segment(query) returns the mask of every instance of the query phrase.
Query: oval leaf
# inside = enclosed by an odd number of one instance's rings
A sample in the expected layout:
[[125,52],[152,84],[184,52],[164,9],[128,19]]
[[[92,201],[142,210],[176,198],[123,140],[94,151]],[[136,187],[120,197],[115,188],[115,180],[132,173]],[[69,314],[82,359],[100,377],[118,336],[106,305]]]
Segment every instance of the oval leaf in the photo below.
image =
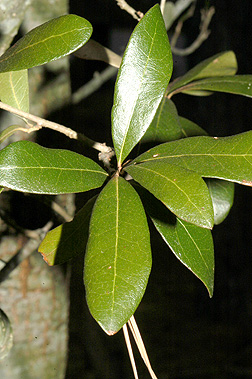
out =
[[27,141],[20,141],[9,145],[0,152],[0,186],[7,187],[14,190],[25,192],[50,194],[71,193],[82,192],[99,187],[103,184],[108,175],[100,166],[90,159],[76,153],[66,150],[44,148],[34,143]]
[[147,213],[149,214],[156,228],[161,235],[163,239],[178,259],[202,281],[208,290],[210,297],[213,295],[214,279],[214,249],[211,231],[188,223],[176,217],[159,201],[151,194],[137,185],[136,189],[140,195]]
[[141,202],[136,192],[129,183],[120,177],[114,176],[102,191],[95,204],[90,223],[90,232],[87,250],[85,257],[84,280],[88,305],[91,313],[105,332],[110,335],[115,334],[130,318],[138,306],[144,294],[151,268],[151,252],[149,231],[145,213]]
[[169,92],[167,93],[172,93],[176,90],[184,86],[189,83],[203,78],[207,78],[221,76],[228,76],[235,75],[238,68],[237,64],[236,57],[233,51],[226,51],[228,52],[223,52],[215,55],[203,61],[194,67],[181,77],[177,79],[169,85]]
[[163,161],[161,160],[156,162],[147,162],[139,164],[127,166],[125,169],[137,182],[147,189],[176,215],[184,220],[202,227],[208,228],[212,228],[214,220],[212,204],[207,187],[203,179],[198,174],[175,165],[169,164],[167,160]]
[[220,92],[229,93],[238,95],[242,95],[248,97],[252,97],[252,75],[237,75],[235,76],[221,77],[209,78],[193,82],[181,88],[180,92],[192,95],[198,95],[200,92],[200,96],[208,95],[208,91],[215,92],[213,91]]
[[0,57],[0,72],[4,72],[21,70],[44,64],[51,61],[55,60],[72,53],[88,41],[92,33],[92,27],[90,23],[83,18],[76,15],[64,15],[49,21],[33,29],[19,40]]
[[245,185],[252,186],[252,130],[251,131],[228,137],[210,137],[204,136],[187,138],[162,144],[151,149],[136,158],[132,163],[164,161],[168,163],[178,165],[189,170],[195,171],[203,177],[222,179],[239,183]]
[[206,179],[206,183],[212,199],[214,212],[214,223],[217,225],[224,221],[228,214],[233,204],[234,198],[234,183],[222,180],[216,179]]
[[79,254],[85,251],[86,246],[88,238],[89,224],[90,219],[93,207],[96,197],[91,198],[81,210],[74,216],[73,220],[60,225],[47,233],[44,239],[40,245],[38,250],[42,255],[47,264],[51,266],[64,263],[69,260],[73,258]]
[[151,122],[162,99],[172,73],[172,58],[171,51],[163,19],[160,10],[159,5],[156,5],[150,9],[139,23],[133,32],[125,52],[119,71],[115,88],[114,103],[112,111],[112,132],[115,149],[119,167],[120,167],[123,161],[145,133]]
[[28,78],[28,74],[27,70],[22,70],[20,71],[13,71],[5,73],[0,73],[0,98],[1,102],[5,103],[13,107],[21,110],[28,113],[29,111],[29,93]]

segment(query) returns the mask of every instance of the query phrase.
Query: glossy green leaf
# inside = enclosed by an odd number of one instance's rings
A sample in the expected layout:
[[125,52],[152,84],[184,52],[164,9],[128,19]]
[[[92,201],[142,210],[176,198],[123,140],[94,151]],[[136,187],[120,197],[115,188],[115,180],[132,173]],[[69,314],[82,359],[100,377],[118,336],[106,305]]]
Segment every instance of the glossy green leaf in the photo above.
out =
[[252,75],[235,75],[237,76],[220,77],[208,78],[193,82],[183,87],[180,92],[192,95],[198,95],[198,93],[201,93],[201,96],[204,95],[204,91],[206,92],[205,94],[207,95],[207,91],[215,92],[222,92],[245,96],[248,97],[252,97]]
[[156,228],[164,240],[178,259],[202,281],[208,290],[210,296],[213,296],[214,276],[214,249],[211,231],[207,229],[199,227],[181,220],[173,215],[166,207],[151,194],[138,186],[136,188],[141,197],[146,211],[151,218]]
[[207,185],[212,199],[214,211],[214,223],[217,225],[224,221],[228,214],[233,204],[234,198],[234,183],[217,179],[206,179],[206,183]]
[[90,223],[90,234],[85,258],[84,279],[88,306],[92,315],[107,334],[111,335],[116,333],[130,318],[138,306],[144,294],[151,268],[151,252],[149,232],[146,216],[141,202],[136,192],[130,184],[121,177],[114,176],[101,192],[95,204]]
[[230,51],[226,51],[228,52],[223,52],[215,55],[203,61],[190,70],[184,75],[173,82],[169,85],[169,93],[173,93],[175,90],[179,89],[178,93],[181,92],[180,88],[191,82],[204,78],[216,77],[221,76],[228,76],[235,75],[238,69],[237,64],[236,58],[234,52]]
[[183,134],[185,137],[200,136],[207,135],[207,132],[195,123],[193,122],[192,121],[180,116],[179,119],[180,124],[182,128]]
[[28,78],[28,74],[27,70],[22,70],[20,71],[15,71],[4,73],[0,73],[0,98],[1,102],[5,103],[13,107],[21,110],[28,113],[29,111],[29,93]]
[[203,177],[209,177],[227,180],[250,186],[252,186],[252,130],[251,131],[228,137],[210,137],[204,136],[187,138],[162,144],[151,149],[136,158],[132,163],[149,162],[155,162],[162,161],[168,164],[173,164],[196,172]]
[[86,246],[88,238],[89,227],[89,223],[92,211],[96,198],[96,196],[89,200],[81,210],[74,216],[73,220],[60,225],[47,233],[44,239],[40,245],[38,250],[42,255],[47,264],[51,266],[64,263],[85,251]]
[[159,5],[155,5],[146,14],[136,27],[132,34],[125,52],[123,58],[119,71],[115,88],[114,103],[112,111],[112,133],[115,150],[119,167],[129,153],[140,140],[148,128],[162,99],[172,73],[172,55],[163,19],[160,10]]
[[28,141],[19,141],[9,145],[0,152],[0,186],[7,187],[14,190],[25,192],[50,194],[69,193],[82,192],[99,187],[103,184],[108,175],[100,166],[90,159],[76,153],[66,150],[45,148]]
[[19,40],[0,57],[0,72],[16,71],[25,69],[44,64],[50,61],[56,60],[73,52],[76,50],[89,40],[92,33],[92,25],[86,20],[79,16],[69,14],[53,19],[33,29]]
[[161,160],[159,161],[151,161],[128,166],[125,167],[125,171],[129,173],[133,178],[135,180],[148,190],[165,205],[177,216],[186,221],[206,228],[212,228],[214,221],[213,208],[209,192],[205,183],[201,176],[196,173],[175,165],[168,163],[168,160]]

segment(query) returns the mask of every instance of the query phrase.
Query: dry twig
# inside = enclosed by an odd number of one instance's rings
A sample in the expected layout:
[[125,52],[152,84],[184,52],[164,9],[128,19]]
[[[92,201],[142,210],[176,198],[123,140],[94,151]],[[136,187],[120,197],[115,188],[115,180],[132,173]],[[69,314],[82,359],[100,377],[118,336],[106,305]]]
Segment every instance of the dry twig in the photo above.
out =
[[118,6],[123,10],[124,10],[129,13],[132,17],[138,21],[139,21],[143,18],[144,14],[140,11],[136,11],[135,9],[128,5],[126,1],[124,0],[116,0]]
[[171,41],[172,52],[177,55],[181,56],[185,56],[191,54],[200,47],[203,42],[207,39],[210,34],[210,30],[208,28],[209,25],[215,12],[215,8],[211,6],[208,10],[202,9],[201,12],[201,16],[200,33],[192,44],[188,47],[184,49],[180,49],[175,46],[182,29],[184,23],[186,19],[193,16],[195,7],[195,3],[189,9],[187,13],[180,19],[176,27],[174,35]]
[[[47,120],[42,118],[20,110],[9,105],[4,103],[0,102],[0,109],[2,109],[12,113],[26,120],[32,121],[36,125],[31,125],[27,122],[27,128],[22,128],[22,130],[28,133],[39,130],[44,127],[54,130],[66,135],[68,137],[74,139],[79,140],[83,142],[88,146],[93,148],[106,155],[106,158],[110,160],[114,154],[114,150],[110,147],[103,143],[100,143],[92,140],[82,134],[75,131],[63,125],[53,122]],[[104,164],[106,167],[107,161]]]

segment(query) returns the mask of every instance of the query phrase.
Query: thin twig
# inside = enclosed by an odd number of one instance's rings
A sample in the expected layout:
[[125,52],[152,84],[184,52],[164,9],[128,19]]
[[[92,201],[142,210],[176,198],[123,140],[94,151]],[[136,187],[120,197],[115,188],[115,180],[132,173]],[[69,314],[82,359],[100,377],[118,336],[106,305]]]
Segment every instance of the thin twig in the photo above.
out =
[[136,11],[135,9],[128,5],[126,1],[124,0],[116,0],[118,6],[123,10],[124,10],[129,13],[132,17],[138,21],[139,21],[143,18],[144,14],[140,11]]
[[96,72],[91,80],[87,83],[78,89],[72,96],[72,103],[75,104],[79,103],[82,100],[86,98],[96,91],[98,89],[106,82],[117,74],[118,70],[114,67],[108,67],[99,73]]
[[184,19],[179,21],[176,28],[174,36],[171,42],[171,45],[173,53],[180,56],[185,56],[191,54],[198,49],[201,45],[209,36],[211,32],[211,31],[207,29],[215,12],[215,7],[211,7],[207,10],[201,10],[201,19],[200,32],[199,34],[193,43],[188,47],[184,49],[180,49],[175,47],[175,45],[183,27]]
[[27,243],[10,259],[0,271],[0,283],[7,279],[8,277],[15,268],[23,261],[30,256],[33,252],[37,250],[46,233],[50,230],[54,222],[50,221],[44,226],[44,227],[35,231],[31,231],[33,236],[33,237],[29,239]]
[[[106,158],[110,160],[114,154],[114,150],[110,147],[103,143],[97,142],[92,140],[84,135],[73,130],[60,124],[53,122],[47,120],[31,114],[20,110],[2,102],[0,102],[0,109],[5,110],[25,119],[31,121],[35,123],[35,125],[30,125],[28,124],[27,128],[21,129],[29,134],[32,128],[32,131],[36,131],[44,127],[54,130],[63,134],[70,138],[82,141],[88,146],[93,148],[97,150],[101,153],[106,155]],[[107,159],[104,164],[106,167]],[[102,160],[102,158],[99,159]]]
[[134,316],[131,316],[131,317],[128,322],[130,328],[133,336],[137,345],[138,349],[145,364],[150,374],[152,379],[157,379],[157,378],[151,366],[142,338],[136,322]]
[[132,348],[130,340],[128,331],[127,324],[124,324],[123,327],[123,331],[125,340],[129,355],[133,371],[135,379],[138,379],[138,375],[136,365]]
[[24,119],[31,121],[35,123],[35,125],[29,125],[28,123],[27,133],[29,133],[29,130],[32,126],[34,132],[35,131],[40,129],[43,127],[49,128],[56,131],[60,132],[64,134],[68,137],[73,139],[77,139],[77,132],[60,124],[53,122],[47,120],[31,114],[18,109],[11,106],[2,102],[0,102],[0,108],[7,111],[12,113]]

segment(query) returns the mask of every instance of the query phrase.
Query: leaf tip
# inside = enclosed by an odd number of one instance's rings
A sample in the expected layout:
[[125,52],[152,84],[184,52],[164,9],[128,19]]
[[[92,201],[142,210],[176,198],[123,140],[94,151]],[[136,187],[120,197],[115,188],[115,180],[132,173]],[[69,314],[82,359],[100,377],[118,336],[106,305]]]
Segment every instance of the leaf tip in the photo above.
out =
[[112,336],[116,334],[118,332],[116,331],[106,331],[107,335]]
[[252,187],[252,181],[242,180],[241,184],[246,185]]
[[39,250],[38,251],[42,256],[43,260],[50,266],[54,265],[51,263],[51,261],[50,263],[46,254]]

